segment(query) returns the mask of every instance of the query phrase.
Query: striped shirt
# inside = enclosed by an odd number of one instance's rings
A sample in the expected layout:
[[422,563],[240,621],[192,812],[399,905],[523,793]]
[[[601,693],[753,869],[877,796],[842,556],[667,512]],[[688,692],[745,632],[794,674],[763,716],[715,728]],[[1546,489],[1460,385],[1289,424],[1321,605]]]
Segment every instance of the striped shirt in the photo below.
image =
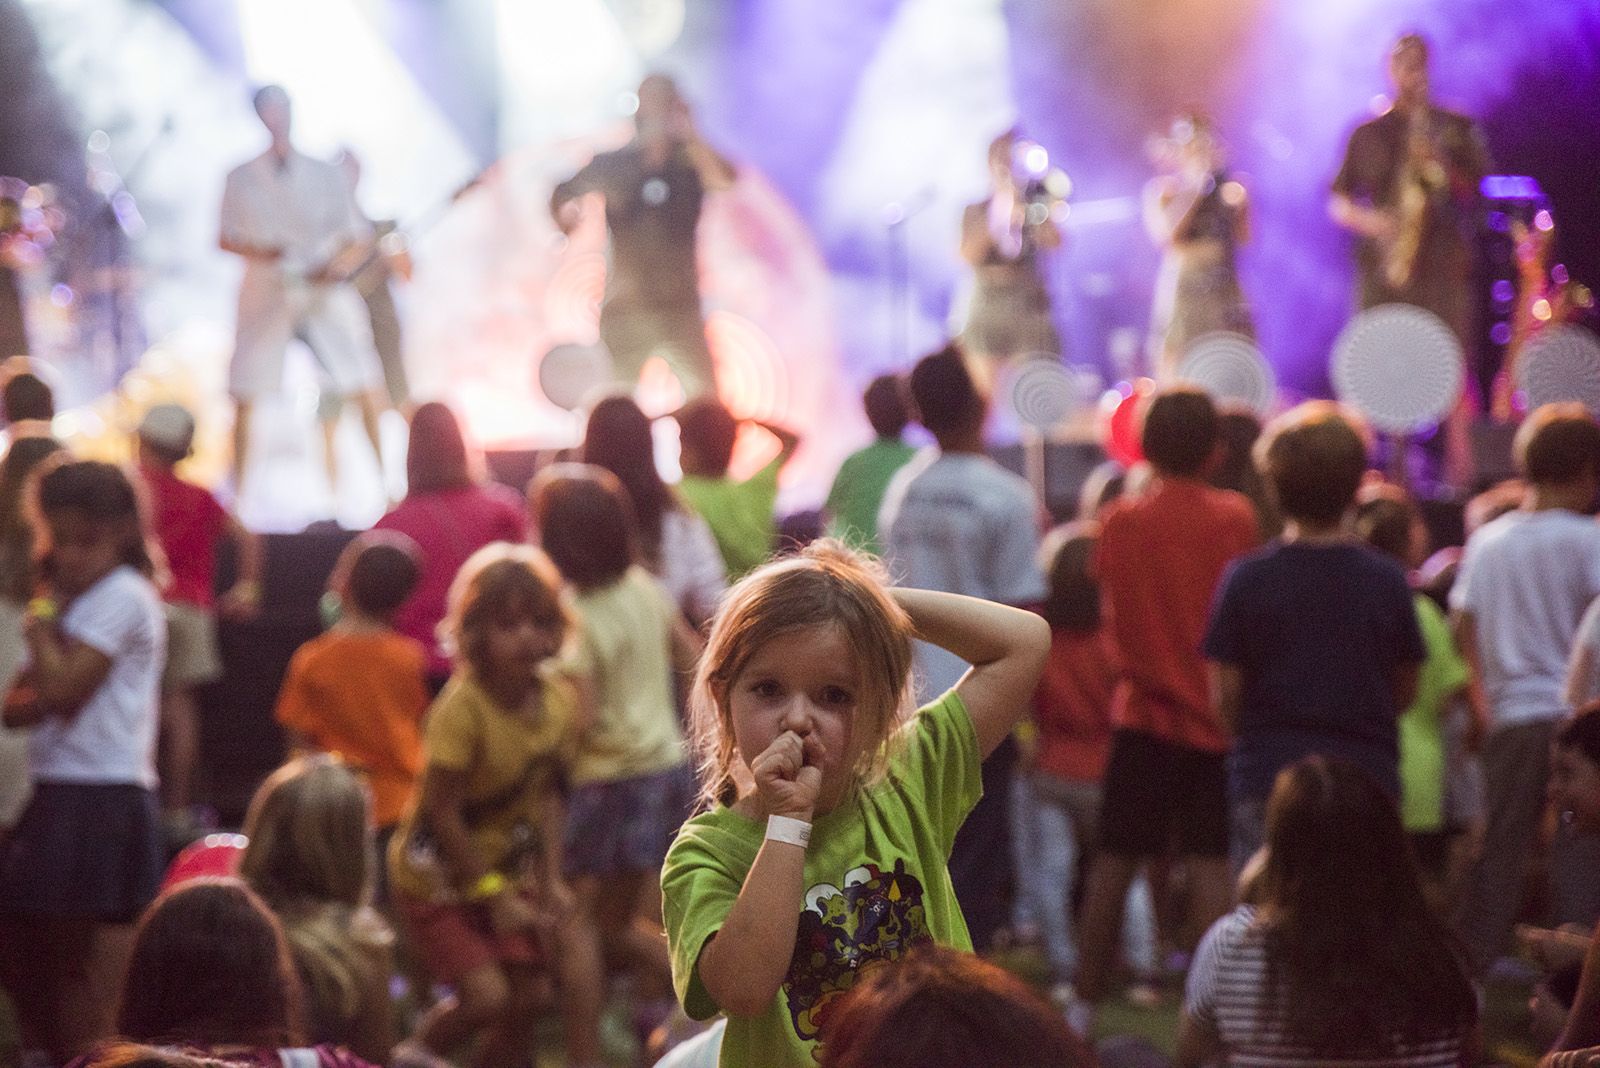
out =
[[1231,1068],[1304,1068],[1335,1065],[1357,1068],[1454,1068],[1461,1063],[1461,1035],[1453,1035],[1430,1041],[1400,1043],[1395,1054],[1383,1057],[1345,1057],[1321,1055],[1288,1037],[1286,1005],[1267,990],[1267,953],[1263,929],[1253,923],[1255,911],[1251,906],[1242,906],[1215,922],[1200,943],[1186,985],[1185,1011],[1192,1019],[1216,1030],[1226,1051],[1225,1062]]

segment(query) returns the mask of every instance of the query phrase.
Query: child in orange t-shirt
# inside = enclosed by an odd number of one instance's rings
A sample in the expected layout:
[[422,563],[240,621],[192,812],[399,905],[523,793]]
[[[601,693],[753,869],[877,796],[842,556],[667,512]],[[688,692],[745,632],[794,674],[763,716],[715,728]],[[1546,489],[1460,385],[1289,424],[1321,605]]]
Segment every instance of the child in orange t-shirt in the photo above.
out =
[[425,652],[420,643],[393,630],[393,615],[413,591],[420,573],[419,552],[411,538],[384,530],[360,536],[344,551],[328,586],[339,599],[339,617],[327,633],[303,645],[292,658],[277,702],[276,719],[289,731],[295,748],[330,751],[366,777],[372,794],[374,819],[381,848],[403,815],[422,769],[421,722],[429,701],[424,679]]

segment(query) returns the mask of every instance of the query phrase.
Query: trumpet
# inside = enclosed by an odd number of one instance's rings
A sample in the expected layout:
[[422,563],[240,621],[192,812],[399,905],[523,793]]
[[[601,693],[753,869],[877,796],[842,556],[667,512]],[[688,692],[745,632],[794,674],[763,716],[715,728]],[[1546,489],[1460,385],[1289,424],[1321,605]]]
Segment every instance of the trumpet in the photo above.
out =
[[1053,165],[1045,148],[1034,141],[1018,140],[1012,151],[1012,178],[1018,192],[1017,201],[1021,209],[1023,228],[1037,227],[1051,221],[1060,222],[1065,217],[1073,183],[1065,171]]

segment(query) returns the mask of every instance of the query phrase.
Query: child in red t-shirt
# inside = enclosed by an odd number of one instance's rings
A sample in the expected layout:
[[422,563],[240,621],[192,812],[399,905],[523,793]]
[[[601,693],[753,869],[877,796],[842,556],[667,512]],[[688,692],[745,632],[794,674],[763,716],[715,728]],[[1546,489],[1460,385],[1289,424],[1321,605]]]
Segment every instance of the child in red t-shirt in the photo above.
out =
[[[1058,527],[1045,538],[1040,557],[1049,581],[1049,593],[1040,610],[1051,627],[1051,649],[1033,699],[1033,720],[1038,733],[1030,780],[1038,838],[1028,867],[1019,866],[1019,878],[1029,880],[1021,890],[1035,899],[1057,1001],[1065,997],[1077,970],[1077,949],[1072,932],[1072,905],[1097,843],[1103,779],[1111,747],[1113,694],[1117,676],[1114,653],[1102,615],[1099,586],[1091,571],[1099,524],[1084,520]],[[1148,884],[1141,876],[1130,889],[1123,928],[1125,953],[1137,973],[1147,973],[1155,967],[1155,931]]]
[[[160,726],[160,776],[164,808],[170,832],[192,838],[197,822],[190,811],[192,779],[198,755],[197,688],[221,678],[222,666],[216,638],[216,609],[236,618],[253,614],[259,601],[260,540],[224,509],[209,490],[179,477],[174,468],[190,455],[196,427],[193,415],[179,404],[163,403],[148,409],[138,429],[139,467],[147,493],[151,527],[166,557],[171,580],[164,591],[168,630],[168,656],[162,679]],[[219,598],[212,595],[218,546],[225,540],[233,541],[237,554],[237,582]]]

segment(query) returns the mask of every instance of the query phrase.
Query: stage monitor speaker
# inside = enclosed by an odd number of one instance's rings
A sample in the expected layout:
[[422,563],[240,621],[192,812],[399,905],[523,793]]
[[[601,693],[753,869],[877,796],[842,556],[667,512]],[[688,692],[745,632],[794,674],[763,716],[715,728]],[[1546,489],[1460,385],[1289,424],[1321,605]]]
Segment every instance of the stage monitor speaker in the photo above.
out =
[[523,494],[539,470],[548,464],[564,459],[576,459],[576,450],[531,449],[496,449],[485,452],[486,466],[491,479]]
[[[218,642],[223,668],[223,678],[202,688],[199,697],[201,728],[197,796],[215,810],[224,826],[238,826],[255,787],[286,757],[285,739],[274,718],[277,696],[290,659],[300,645],[322,633],[319,603],[337,558],[356,533],[328,525],[297,534],[263,536],[262,600],[258,614],[250,620],[218,620]],[[233,559],[226,553],[218,570],[222,588],[232,583]]]
[[1478,488],[1485,488],[1517,476],[1512,456],[1512,445],[1518,427],[1514,424],[1479,420],[1472,425],[1470,437]]
[[[1067,521],[1075,518],[1080,490],[1090,473],[1108,458],[1099,444],[1088,442],[1051,442],[1044,446],[1044,465],[1045,505],[1055,521]],[[992,447],[989,451],[991,457],[1008,470],[1027,478],[1025,447],[1019,443]]]

